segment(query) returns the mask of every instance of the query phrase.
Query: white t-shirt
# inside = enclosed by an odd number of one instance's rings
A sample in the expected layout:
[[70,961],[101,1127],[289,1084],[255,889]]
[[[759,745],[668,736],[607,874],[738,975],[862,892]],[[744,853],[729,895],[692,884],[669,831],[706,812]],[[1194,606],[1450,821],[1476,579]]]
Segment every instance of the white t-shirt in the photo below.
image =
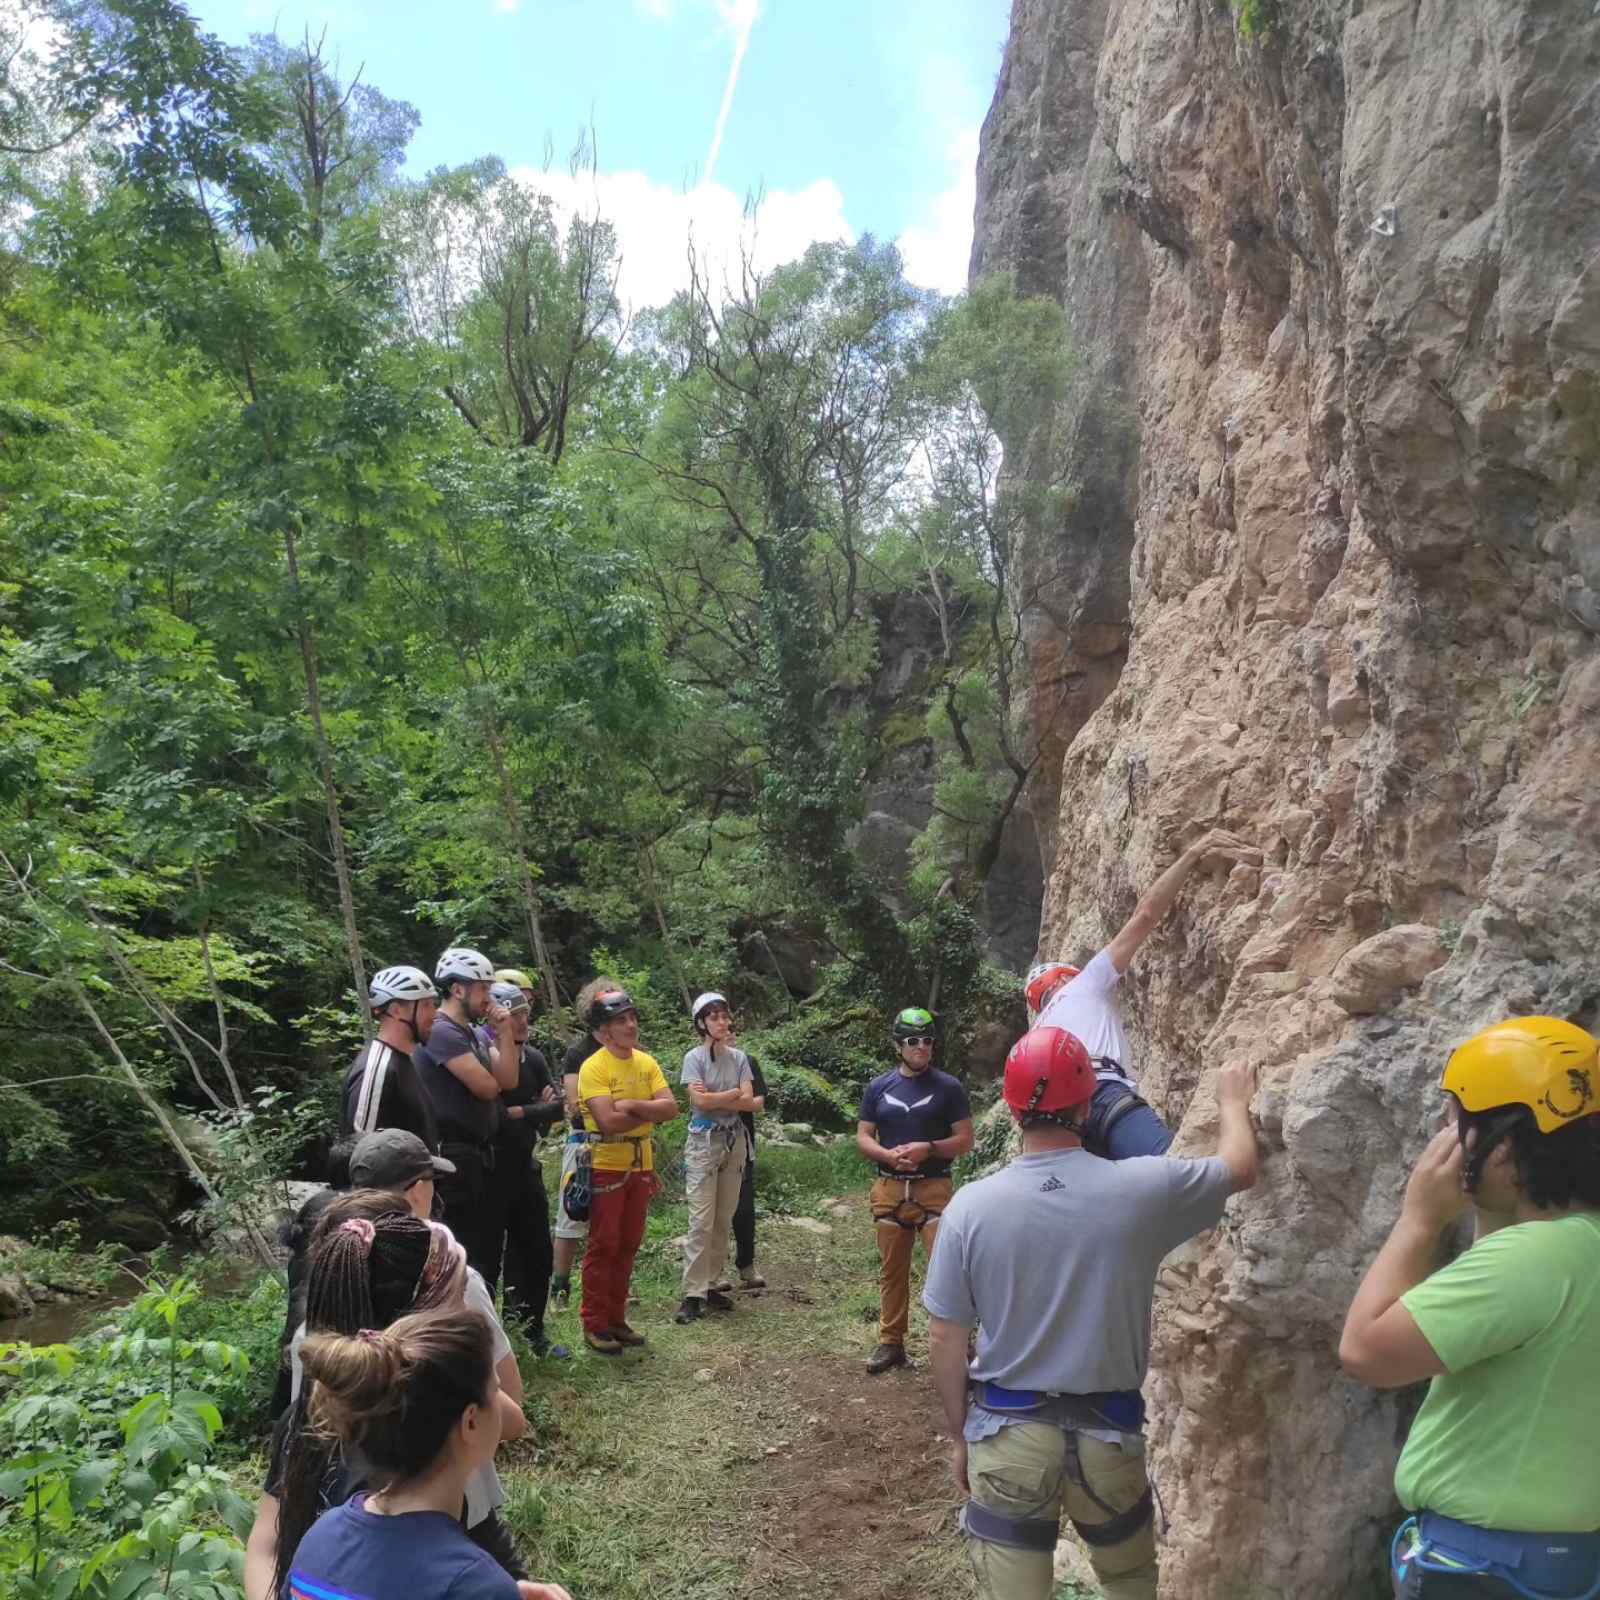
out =
[[[1108,949],[1102,949],[1080,973],[1059,989],[1036,1019],[1035,1027],[1059,1027],[1078,1037],[1095,1063],[1098,1079],[1124,1077],[1135,1082],[1131,1064],[1131,1050],[1116,1002],[1116,991],[1123,975],[1116,970]],[[1120,1072],[1106,1070],[1105,1059],[1119,1066]]]
[[[471,1529],[506,1502],[506,1496],[492,1460],[475,1469],[467,1481],[465,1493],[466,1507],[465,1527]],[[493,1362],[497,1368],[504,1357],[512,1354],[512,1348],[496,1312],[494,1301],[485,1281],[476,1269],[469,1267],[463,1302],[466,1309],[474,1311],[485,1317],[491,1329],[493,1344]],[[292,1338],[289,1349],[291,1368],[291,1401],[298,1398],[302,1382],[301,1348],[308,1333],[303,1322]]]

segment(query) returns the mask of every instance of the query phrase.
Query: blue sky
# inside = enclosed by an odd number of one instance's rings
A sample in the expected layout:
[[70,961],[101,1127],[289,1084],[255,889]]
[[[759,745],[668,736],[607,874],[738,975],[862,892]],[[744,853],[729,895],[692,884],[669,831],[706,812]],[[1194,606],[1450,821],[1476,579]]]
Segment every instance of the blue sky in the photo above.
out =
[[[765,259],[785,259],[814,237],[900,236],[912,277],[950,291],[965,281],[977,132],[990,101],[1006,32],[1010,0],[451,0],[190,0],[205,25],[233,43],[274,26],[285,40],[326,27],[329,49],[387,94],[413,103],[423,119],[409,159],[413,172],[496,153],[514,169],[540,167],[547,134],[563,154],[580,126],[594,122],[601,179],[587,198],[557,194],[558,200],[597,204],[618,223],[624,242],[626,291],[637,304],[651,303],[674,288],[687,228],[714,249],[732,249],[744,194],[760,186],[768,198],[758,229]],[[725,96],[729,97],[720,145],[715,138]]]

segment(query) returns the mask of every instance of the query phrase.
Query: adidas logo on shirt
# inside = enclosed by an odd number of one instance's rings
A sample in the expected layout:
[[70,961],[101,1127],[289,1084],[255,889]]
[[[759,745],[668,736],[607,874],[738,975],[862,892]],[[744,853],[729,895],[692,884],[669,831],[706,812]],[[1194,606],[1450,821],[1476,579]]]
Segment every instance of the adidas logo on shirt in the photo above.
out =
[[1063,1191],[1066,1187],[1056,1176],[1050,1175],[1040,1187],[1040,1193],[1047,1193]]

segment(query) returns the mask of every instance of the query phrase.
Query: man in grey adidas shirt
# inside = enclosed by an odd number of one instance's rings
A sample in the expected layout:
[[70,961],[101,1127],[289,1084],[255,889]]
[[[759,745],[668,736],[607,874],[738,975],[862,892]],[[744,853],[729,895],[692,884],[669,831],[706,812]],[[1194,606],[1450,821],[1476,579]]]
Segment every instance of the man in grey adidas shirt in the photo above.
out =
[[[1227,1196],[1256,1182],[1257,1152],[1248,1109],[1254,1086],[1252,1069],[1234,1064],[1219,1069],[1216,1086],[1221,1124],[1217,1155],[1204,1160],[1141,1156],[1114,1162],[1087,1153],[1078,1132],[1096,1088],[1096,1077],[1081,1042],[1062,1029],[1037,1028],[1022,1038],[1007,1060],[1004,1096],[1022,1130],[1022,1154],[1003,1170],[958,1191],[946,1211],[923,1293],[930,1320],[931,1365],[954,1443],[954,1466],[967,1503],[961,1521],[983,1600],[1047,1600],[1053,1591],[1053,1555],[1063,1509],[1082,1538],[1107,1600],[1155,1600],[1157,1564],[1142,1435],[1143,1399],[1155,1274],[1170,1250],[1219,1221]],[[976,1355],[968,1369],[968,1334],[979,1327]]]

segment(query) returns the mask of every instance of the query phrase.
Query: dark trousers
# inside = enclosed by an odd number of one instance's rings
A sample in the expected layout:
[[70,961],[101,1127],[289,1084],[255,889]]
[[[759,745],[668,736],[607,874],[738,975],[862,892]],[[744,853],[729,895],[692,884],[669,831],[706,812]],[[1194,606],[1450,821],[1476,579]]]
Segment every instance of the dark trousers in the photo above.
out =
[[458,1166],[455,1174],[440,1174],[436,1180],[437,1210],[441,1219],[464,1248],[469,1264],[482,1275],[492,1296],[496,1292],[500,1279],[505,1227],[501,1198],[493,1168],[480,1156],[466,1147],[453,1145],[447,1139],[442,1152]]
[[510,1531],[500,1517],[497,1511],[491,1511],[485,1519],[467,1530],[468,1537],[494,1559],[513,1579],[528,1580],[529,1573],[518,1551]]
[[743,1271],[753,1267],[755,1262],[755,1163],[753,1157],[745,1164],[737,1204],[732,1223],[732,1228],[736,1246],[735,1261],[736,1270]]
[[1503,1579],[1484,1575],[1427,1573],[1412,1570],[1404,1582],[1395,1582],[1394,1593],[1398,1600],[1522,1600],[1522,1593]]
[[497,1151],[497,1162],[493,1178],[505,1227],[503,1263],[506,1310],[526,1320],[535,1336],[541,1335],[553,1264],[553,1251],[548,1203],[541,1169],[530,1151],[502,1144]]

